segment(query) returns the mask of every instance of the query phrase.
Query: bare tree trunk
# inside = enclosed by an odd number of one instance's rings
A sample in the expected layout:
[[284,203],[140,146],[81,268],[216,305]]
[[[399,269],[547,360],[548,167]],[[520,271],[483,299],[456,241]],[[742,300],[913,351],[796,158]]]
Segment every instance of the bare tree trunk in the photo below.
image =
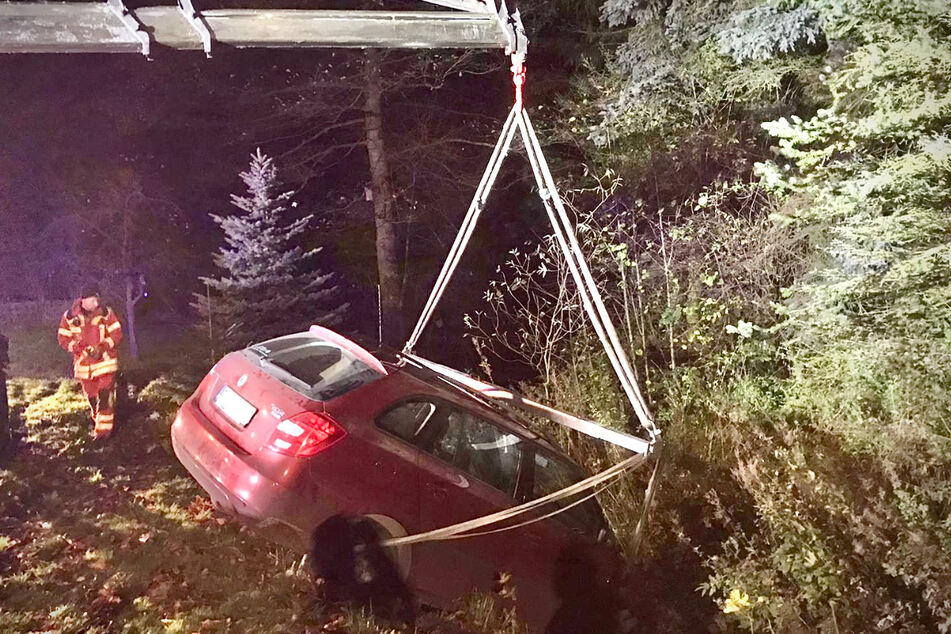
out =
[[129,352],[132,359],[138,359],[139,353],[135,323],[135,306],[141,296],[141,288],[138,292],[133,287],[134,284],[138,284],[138,279],[134,280],[131,273],[126,273],[126,300],[125,304],[126,312],[126,329]]
[[132,263],[132,218],[131,197],[125,200],[121,208],[122,220],[121,264],[122,268],[121,273],[125,279],[125,291],[126,299],[125,304],[126,314],[125,335],[127,339],[131,359],[138,359],[138,346],[135,325],[135,305],[141,296],[141,286],[137,292],[133,286],[138,283],[138,279],[134,279],[131,269]]
[[6,372],[6,368],[8,361],[8,340],[0,333],[0,458],[3,458],[11,443],[9,419],[9,409],[7,397]]
[[366,54],[365,77],[366,82],[365,97],[365,127],[375,222],[378,275],[381,288],[381,300],[383,319],[383,342],[390,345],[399,345],[403,336],[402,293],[400,273],[399,240],[396,208],[394,202],[388,158],[383,140],[381,54],[377,49],[368,49]]

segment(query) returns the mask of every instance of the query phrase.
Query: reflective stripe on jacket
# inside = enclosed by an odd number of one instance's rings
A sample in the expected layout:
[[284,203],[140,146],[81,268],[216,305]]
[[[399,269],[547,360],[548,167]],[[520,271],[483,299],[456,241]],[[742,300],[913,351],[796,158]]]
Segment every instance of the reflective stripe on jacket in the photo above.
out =
[[74,355],[74,376],[79,379],[89,379],[117,372],[118,368],[117,348],[122,336],[121,325],[114,311],[108,307],[103,307],[94,313],[85,313],[77,300],[72,308],[64,313],[61,319],[58,331],[58,340],[61,347]]

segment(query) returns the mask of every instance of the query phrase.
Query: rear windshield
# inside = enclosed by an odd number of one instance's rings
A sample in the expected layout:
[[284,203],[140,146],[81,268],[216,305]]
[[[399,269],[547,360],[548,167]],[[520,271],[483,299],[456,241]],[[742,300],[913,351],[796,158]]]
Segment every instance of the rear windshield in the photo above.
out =
[[247,351],[261,360],[262,364],[277,370],[270,373],[286,384],[314,400],[327,401],[369,383],[382,376],[380,371],[368,365],[347,350],[311,334],[299,334],[282,337],[251,346]]

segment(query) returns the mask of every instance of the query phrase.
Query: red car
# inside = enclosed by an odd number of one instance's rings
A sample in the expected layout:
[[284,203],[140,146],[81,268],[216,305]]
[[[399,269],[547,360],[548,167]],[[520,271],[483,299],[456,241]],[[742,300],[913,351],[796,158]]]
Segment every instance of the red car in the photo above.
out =
[[[270,537],[310,549],[309,538],[320,524],[334,515],[369,518],[384,535],[398,536],[431,530],[485,515],[552,492],[585,478],[583,470],[546,441],[508,415],[471,393],[412,363],[385,363],[351,341],[327,329],[315,327],[311,331],[278,338],[224,356],[181,407],[172,427],[172,443],[177,457],[219,508],[254,524]],[[529,624],[544,625],[558,607],[554,584],[558,558],[570,545],[587,544],[616,553],[616,545],[599,506],[591,499],[550,518],[508,532],[402,547],[396,557],[400,572],[422,602],[440,607],[470,590],[490,591],[500,573],[510,574],[516,588],[518,609]]]

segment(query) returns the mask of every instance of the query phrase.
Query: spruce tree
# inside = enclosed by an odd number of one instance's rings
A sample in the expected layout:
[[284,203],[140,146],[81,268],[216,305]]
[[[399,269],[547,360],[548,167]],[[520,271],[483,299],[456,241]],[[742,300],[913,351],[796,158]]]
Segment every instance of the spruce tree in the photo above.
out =
[[286,222],[287,206],[293,192],[278,193],[277,169],[272,159],[258,150],[252,156],[248,171],[239,173],[248,190],[246,196],[232,195],[231,202],[240,211],[232,215],[210,215],[224,232],[225,244],[214,257],[215,265],[224,272],[221,277],[200,277],[207,286],[207,294],[196,294],[196,304],[205,324],[209,324],[213,339],[225,347],[239,347],[253,341],[301,330],[315,323],[331,327],[339,323],[348,306],[337,302],[338,293],[332,276],[317,269],[312,261],[321,248],[306,250],[296,243],[313,219],[313,214]]

